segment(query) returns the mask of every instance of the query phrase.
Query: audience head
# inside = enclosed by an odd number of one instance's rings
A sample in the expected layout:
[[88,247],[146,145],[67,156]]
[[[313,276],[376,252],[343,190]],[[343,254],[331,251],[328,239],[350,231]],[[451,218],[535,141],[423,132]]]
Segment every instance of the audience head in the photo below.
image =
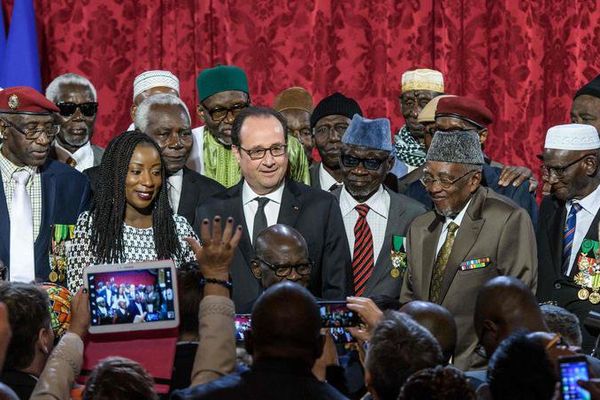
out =
[[595,127],[598,132],[600,132],[600,75],[597,76],[577,91],[574,97],[571,109],[571,122],[578,124],[586,124]]
[[438,104],[441,99],[445,97],[454,97],[454,95],[440,95],[435,97],[424,106],[419,114],[417,119],[418,123],[423,124],[424,140],[424,145],[426,150],[428,150],[436,130],[435,116]]
[[430,196],[437,212],[444,217],[455,217],[465,206],[475,191],[479,188],[482,176],[481,172],[484,159],[477,135],[474,131],[450,131],[448,132],[436,132],[427,153],[425,166],[421,180]]
[[400,103],[401,111],[407,127],[411,134],[415,139],[422,139],[424,135],[424,126],[418,122],[417,118],[423,107],[435,97],[444,93],[444,81],[442,73],[436,70],[426,69],[416,69],[404,72],[402,76]]
[[307,287],[309,283],[312,270],[312,264],[309,258],[308,247],[302,234],[290,226],[282,224],[275,224],[265,229],[259,233],[254,244],[255,256],[250,265],[252,272],[256,278],[260,280],[262,287],[266,288],[285,280],[291,281]]
[[310,93],[305,89],[301,87],[292,87],[284,90],[279,93],[274,100],[273,109],[279,112],[283,115],[287,122],[288,129],[287,134],[292,135],[298,139],[303,146],[309,162],[312,158],[312,151],[314,147],[314,140],[311,129],[310,123],[310,119],[313,107],[313,99]]
[[525,333],[517,332],[502,341],[490,360],[487,376],[490,391],[494,400],[549,400],[553,398],[557,378],[552,364],[547,355],[543,344],[537,339],[529,338]]
[[362,111],[358,103],[353,99],[336,92],[320,101],[314,109],[310,119],[312,131],[316,146],[324,166],[331,170],[340,170],[340,162],[341,139],[355,114],[362,115]]
[[134,361],[120,357],[109,357],[99,362],[94,368],[86,382],[85,388],[83,394],[83,400],[158,400],[158,396],[154,389],[154,382],[152,378],[141,365]]
[[476,302],[474,317],[474,327],[480,343],[488,356],[492,355],[500,343],[514,332],[519,330],[532,331],[547,331],[540,308],[534,295],[528,287],[518,278],[506,276],[499,276],[485,283],[479,291]]
[[545,322],[550,332],[559,333],[569,346],[577,347],[581,347],[582,343],[582,333],[579,318],[574,314],[561,307],[549,304],[545,304],[540,307]]
[[475,392],[469,383],[465,375],[459,370],[450,366],[443,367],[439,366],[432,368],[424,369],[413,374],[406,382],[402,388],[398,400],[474,400],[477,398]]
[[165,163],[168,174],[173,174],[181,170],[185,165],[190,154],[193,144],[190,115],[186,105],[179,97],[171,94],[156,94],[146,99],[138,106],[135,117],[135,127],[155,140],[160,148],[162,157]]
[[291,359],[300,361],[310,368],[322,353],[324,338],[320,333],[321,321],[318,306],[315,299],[309,291],[301,286],[291,282],[281,282],[267,289],[257,300],[252,311],[251,330],[247,333],[246,346],[256,363],[268,358]]
[[175,225],[168,199],[166,180],[166,169],[160,155],[160,149],[154,140],[142,133],[135,131],[123,133],[112,140],[105,151],[101,165],[98,187],[91,205],[91,243],[99,262],[118,262],[123,256],[122,234],[124,221],[133,226],[132,219],[142,218],[150,219],[154,230],[155,245],[158,259],[167,259],[179,254],[180,248],[175,229]]
[[198,329],[199,323],[198,318],[199,304],[203,297],[203,292],[202,288],[199,284],[201,276],[197,262],[188,262],[180,267],[177,272],[178,295],[180,319],[181,323],[179,329],[180,333],[180,337],[184,334],[193,334],[194,337],[198,335]]
[[394,167],[395,157],[392,150],[390,122],[387,118],[367,119],[355,114],[342,138],[341,159],[341,168],[343,172],[344,187],[355,200],[362,203],[366,201],[379,190],[388,172]]
[[0,92],[0,138],[2,142],[1,154],[17,166],[40,167],[45,163],[49,152],[49,148],[60,128],[53,113],[59,112],[58,107],[33,88],[21,86],[6,88]]
[[179,80],[172,72],[163,70],[150,70],[140,74],[134,79],[133,88],[133,103],[130,112],[132,120],[135,120],[136,110],[139,105],[147,98],[156,94],[171,94],[175,96],[180,96],[180,85]]
[[410,375],[422,369],[434,367],[443,363],[443,358],[440,346],[428,330],[421,326],[406,314],[394,311],[388,311],[375,329],[369,344],[365,366],[365,382],[369,391],[373,396],[375,400],[393,400],[397,399],[400,389]]
[[487,126],[493,122],[493,114],[485,105],[477,100],[466,97],[458,96],[451,96],[439,100],[435,113],[435,127],[437,131],[473,130],[477,132],[482,148],[486,140],[488,133]]
[[232,143],[232,151],[240,166],[241,173],[245,181],[256,194],[263,195],[271,193],[279,188],[283,182],[286,175],[289,157],[287,151],[287,123],[281,114],[269,108],[253,107],[247,107],[238,114],[233,124],[230,138]]
[[92,138],[98,107],[96,89],[88,79],[80,75],[73,73],[66,73],[55,78],[48,86],[46,90],[46,97],[52,102],[56,104],[60,111],[57,115],[57,121],[60,125],[60,130],[57,137],[57,142],[68,150],[74,151],[88,143]]
[[447,309],[438,304],[424,301],[412,301],[400,307],[400,311],[409,315],[422,326],[428,330],[436,339],[440,345],[444,356],[444,363],[448,364],[451,358],[454,354],[457,338],[457,327],[453,316]]
[[16,282],[6,282],[0,284],[0,301],[6,305],[12,333],[11,340],[8,347],[4,365],[4,370],[24,370],[33,375],[38,376],[42,371],[48,356],[53,349],[54,335],[51,325],[51,318],[49,310],[49,300],[46,292],[34,285]]
[[543,162],[543,177],[550,185],[550,191],[559,201],[565,201],[583,198],[596,189],[600,181],[600,175],[598,171],[598,164],[600,144],[600,139],[594,126],[578,124],[566,124],[552,127],[547,132],[542,156]]
[[249,85],[246,74],[243,69],[233,65],[220,65],[213,68],[209,68],[202,71],[197,78],[197,85],[199,100],[197,111],[199,116],[205,123],[205,127],[216,140],[223,145],[228,146],[232,144],[232,128],[234,120],[239,113],[250,105]]

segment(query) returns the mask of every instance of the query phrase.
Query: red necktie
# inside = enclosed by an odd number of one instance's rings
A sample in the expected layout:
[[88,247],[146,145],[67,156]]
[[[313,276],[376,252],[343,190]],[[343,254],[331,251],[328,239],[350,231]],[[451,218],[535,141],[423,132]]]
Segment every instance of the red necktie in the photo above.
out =
[[356,296],[362,296],[367,282],[372,273],[374,264],[373,237],[369,226],[366,219],[367,214],[371,208],[364,204],[360,204],[355,207],[359,215],[356,223],[354,229],[355,238],[352,264],[354,288]]

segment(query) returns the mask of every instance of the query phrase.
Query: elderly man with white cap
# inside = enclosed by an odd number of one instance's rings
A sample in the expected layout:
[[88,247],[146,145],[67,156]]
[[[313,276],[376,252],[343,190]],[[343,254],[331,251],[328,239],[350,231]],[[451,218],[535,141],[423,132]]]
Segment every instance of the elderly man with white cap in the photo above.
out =
[[[600,140],[594,126],[578,124],[557,125],[549,129],[546,136],[543,155],[543,172],[551,188],[550,195],[543,199],[540,210],[537,236],[539,267],[539,279],[538,298],[542,301],[552,301],[576,314],[582,322],[590,310],[600,311],[600,269],[597,263],[600,259],[599,239],[600,203],[600,183],[599,168]],[[583,348],[587,353],[592,349],[594,338],[583,328]]]

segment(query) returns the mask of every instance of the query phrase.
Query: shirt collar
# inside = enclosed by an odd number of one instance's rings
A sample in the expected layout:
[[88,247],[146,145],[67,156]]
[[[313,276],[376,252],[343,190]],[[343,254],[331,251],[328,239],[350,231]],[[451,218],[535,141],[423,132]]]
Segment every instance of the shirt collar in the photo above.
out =
[[58,140],[56,140],[53,145],[63,151],[77,162],[79,163],[82,160],[89,157],[93,157],[93,150],[89,141],[84,145],[79,148],[73,153],[71,153],[65,148],[59,144]]
[[178,171],[170,175],[169,174],[168,180],[172,180],[170,179],[173,178],[173,180],[179,180],[183,178],[183,168]]
[[463,208],[456,217],[452,218],[448,217],[445,218],[444,226],[443,230],[446,230],[448,226],[451,222],[453,222],[460,227],[461,224],[464,217],[466,213],[466,211],[472,200],[472,196]]
[[328,191],[334,184],[340,184],[340,182],[337,182],[333,176],[325,169],[323,164],[321,162],[319,165],[319,173],[318,173],[321,186],[322,190]]
[[[586,211],[593,215],[595,215],[600,207],[600,184],[597,188],[585,197],[576,202]],[[568,208],[569,210],[572,202],[568,202]]]
[[242,200],[244,206],[251,202],[257,197],[265,197],[274,202],[278,204],[281,204],[282,197],[285,184],[285,182],[282,183],[279,188],[272,192],[268,194],[264,195],[259,195],[254,192],[249,185],[245,179],[244,181],[242,191]]
[[0,170],[2,174],[6,177],[10,179],[15,171],[20,170],[25,170],[29,172],[32,178],[39,168],[36,167],[26,166],[20,167],[16,165],[3,155],[1,151],[2,146],[0,146]]
[[342,189],[340,195],[340,208],[343,216],[347,215],[354,210],[357,205],[362,204],[368,205],[370,209],[387,220],[389,212],[389,208],[385,202],[383,185],[380,185],[378,189],[367,201],[360,203],[347,191],[345,185]]

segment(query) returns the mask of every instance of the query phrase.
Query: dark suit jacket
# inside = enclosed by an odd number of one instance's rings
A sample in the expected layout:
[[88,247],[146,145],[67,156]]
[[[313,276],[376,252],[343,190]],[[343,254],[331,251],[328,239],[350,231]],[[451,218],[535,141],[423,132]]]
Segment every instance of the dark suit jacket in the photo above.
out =
[[[506,275],[518,278],[535,291],[537,279],[537,255],[534,241],[535,235],[531,220],[525,211],[503,196],[497,194],[488,188],[480,187],[474,194],[461,223],[446,267],[441,290],[441,304],[454,315],[458,330],[455,363],[458,368],[464,370],[482,365],[483,360],[474,353],[477,341],[473,325],[475,302],[479,289],[485,282],[499,275]],[[404,280],[400,298],[401,304],[413,300],[429,300],[430,285],[436,257],[437,243],[442,231],[444,219],[439,217],[433,210],[416,218],[409,229],[408,238],[408,270]],[[490,262],[483,268],[461,270],[461,262],[490,257]]]
[[[545,196],[541,204],[538,228],[536,233],[537,239],[539,272],[537,297],[542,302],[553,301],[578,316],[582,325],[583,341],[583,348],[587,354],[593,349],[595,339],[583,326],[583,322],[589,311],[600,311],[600,304],[594,305],[587,300],[583,301],[578,300],[577,292],[582,288],[574,283],[573,276],[579,271],[576,265],[572,268],[573,272],[569,278],[561,272],[562,267],[563,233],[566,220],[566,209],[564,203],[551,196]],[[595,217],[584,239],[598,240],[598,228],[600,221],[600,211]],[[580,249],[572,249],[579,254]]]
[[37,384],[37,380],[30,375],[26,373],[14,370],[5,370],[0,377],[0,381],[2,382],[12,389],[17,395],[20,400],[28,400],[31,396],[36,384]]
[[[84,175],[72,168],[55,160],[48,160],[39,170],[41,174],[42,196],[42,217],[39,234],[34,243],[35,271],[36,280],[47,281],[50,272],[49,257],[51,242],[51,227],[55,224],[75,225],[79,214],[88,209],[90,197],[90,189],[88,180]],[[0,259],[10,269],[10,220],[3,185],[0,185],[0,239]]]
[[[528,191],[529,181],[522,183],[518,188],[511,185],[504,187],[497,185],[502,169],[484,163],[482,174],[482,180],[481,185],[490,188],[496,192],[508,198],[527,211],[531,218],[535,227],[537,223],[538,209],[534,194]],[[400,192],[422,203],[428,210],[432,210],[434,207],[430,197],[422,183],[418,180],[422,177],[422,169],[416,169],[404,178],[406,185],[401,180],[399,184]]]
[[[301,233],[307,242],[310,258],[314,263],[309,289],[315,296],[330,300],[344,299],[351,291],[350,257],[340,210],[335,197],[328,193],[291,180],[286,178],[280,210],[277,222],[293,227]],[[250,262],[255,257],[243,212],[242,197],[243,180],[241,182],[225,191],[215,195],[196,210],[196,219],[193,225],[198,234],[201,220],[207,218],[212,219],[216,214],[226,218],[231,215],[236,222],[244,226],[244,233],[234,257],[231,269],[233,284],[233,299],[238,313],[251,312],[248,308],[259,295],[261,291],[260,282],[255,278],[250,269]]]
[[250,370],[237,374],[231,374],[205,384],[174,392],[171,399],[178,400],[207,400],[211,399],[220,400],[238,399],[259,400],[283,399],[290,400],[342,400],[346,398],[329,384],[317,380],[309,368],[292,360],[268,360],[256,363]]
[[[225,190],[225,187],[214,180],[204,176],[184,166],[183,171],[182,190],[177,214],[184,216],[191,225],[194,221],[194,216],[196,208],[212,195]],[[95,192],[100,178],[100,167],[93,167],[84,171],[91,181],[92,192]]]
[[[364,297],[379,296],[384,296],[396,299],[399,297],[402,284],[402,276],[394,278],[389,274],[392,269],[391,251],[392,249],[392,235],[406,236],[409,226],[416,217],[426,212],[424,206],[415,200],[403,195],[396,193],[389,189],[385,189],[390,197],[390,206],[384,241],[382,248],[375,263],[373,272],[366,285],[364,293]],[[341,192],[340,188],[332,192],[339,200]],[[402,249],[403,253],[407,249]]]

